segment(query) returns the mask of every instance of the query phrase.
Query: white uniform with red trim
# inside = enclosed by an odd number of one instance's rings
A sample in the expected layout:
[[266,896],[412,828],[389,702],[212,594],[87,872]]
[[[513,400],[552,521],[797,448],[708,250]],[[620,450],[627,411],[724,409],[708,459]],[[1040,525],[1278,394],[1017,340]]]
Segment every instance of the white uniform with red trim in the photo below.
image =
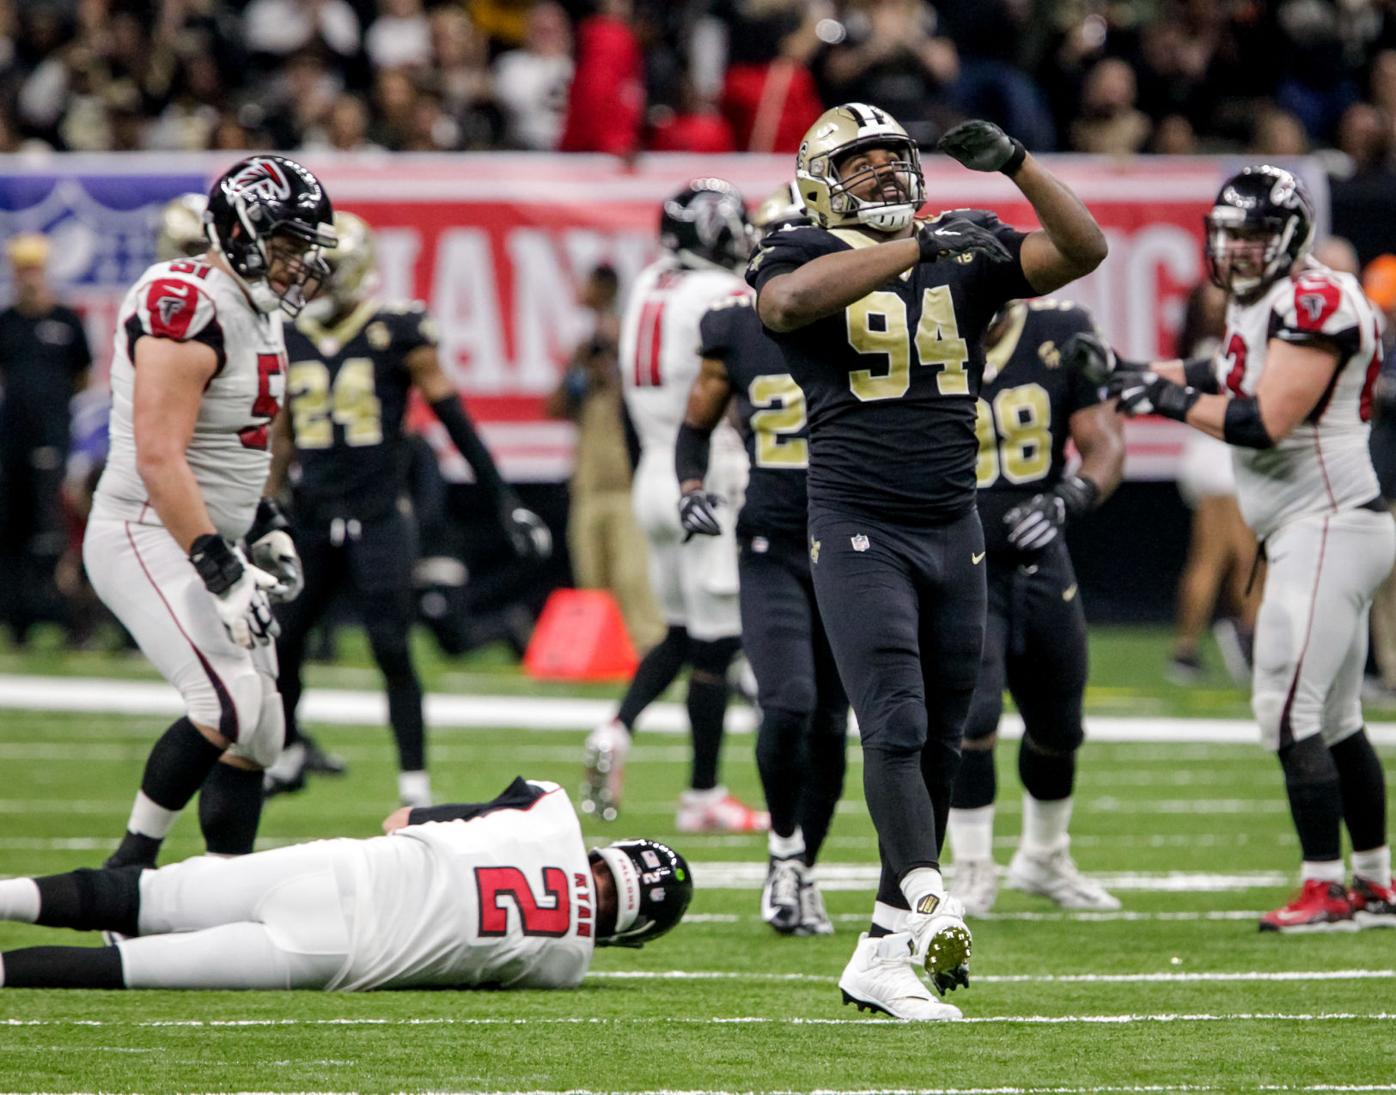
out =
[[405,826],[385,838],[322,840],[230,859],[199,857],[141,875],[140,938],[120,943],[127,987],[204,988],[314,988],[349,991],[417,987],[498,987],[567,988],[579,985],[593,957],[596,925],[594,883],[577,815],[563,790],[554,783],[529,781],[536,798],[529,804],[486,805],[476,817]]
[[684,543],[685,534],[678,520],[679,493],[675,470],[675,442],[700,365],[699,322],[711,303],[724,296],[750,293],[739,275],[718,269],[690,270],[668,255],[644,269],[636,279],[621,323],[620,366],[628,411],[643,448],[632,488],[632,507],[648,541],[651,583],[669,625],[686,626],[691,636],[703,641],[740,635],[735,522],[744,497],[748,468],[744,447],[736,430],[725,421],[713,432],[706,489],[723,496],[727,503],[717,511],[724,532],[719,537],[695,536]]
[[1360,691],[1368,638],[1367,617],[1373,594],[1396,559],[1396,528],[1386,507],[1363,508],[1381,497],[1368,452],[1370,393],[1381,363],[1379,321],[1356,279],[1307,259],[1252,304],[1231,301],[1217,364],[1220,385],[1235,396],[1256,395],[1271,339],[1332,350],[1339,356],[1333,379],[1311,416],[1270,449],[1232,448],[1237,494],[1244,517],[1264,544],[1269,565],[1257,624],[1252,704],[1266,744],[1275,749],[1318,733],[1331,745],[1362,727]]
[[109,458],[97,488],[84,541],[84,563],[95,590],[160,672],[182,693],[190,720],[215,729],[234,742],[237,754],[268,765],[279,752],[284,725],[277,693],[275,649],[270,644],[248,651],[230,640],[193,565],[159,520],[137,467],[133,417],[136,345],[142,337],[201,343],[213,349],[220,365],[205,390],[186,455],[214,525],[227,539],[241,539],[251,524],[269,472],[268,426],[279,409],[284,382],[285,356],[280,314],[259,314],[231,275],[197,260],[181,260],[153,265],[127,294],[118,315],[111,368],[112,405]]

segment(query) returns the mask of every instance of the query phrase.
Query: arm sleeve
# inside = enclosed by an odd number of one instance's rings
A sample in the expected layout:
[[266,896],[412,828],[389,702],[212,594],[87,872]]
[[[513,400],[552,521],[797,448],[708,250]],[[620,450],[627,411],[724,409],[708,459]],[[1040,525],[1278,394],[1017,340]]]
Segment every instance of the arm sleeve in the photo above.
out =
[[1271,314],[1268,337],[1299,345],[1309,345],[1335,351],[1342,361],[1355,354],[1360,346],[1362,318],[1355,303],[1333,275],[1324,270],[1299,275],[1293,281],[1292,291],[1279,297]]
[[546,786],[525,781],[522,777],[516,777],[500,795],[486,803],[452,804],[414,808],[408,815],[410,825],[457,820],[469,820],[503,809],[526,810],[549,790]]
[[461,401],[459,393],[453,393],[430,404],[431,409],[445,429],[452,442],[473,470],[477,481],[496,502],[501,502],[509,493],[509,489],[499,472],[490,453],[479,436]]

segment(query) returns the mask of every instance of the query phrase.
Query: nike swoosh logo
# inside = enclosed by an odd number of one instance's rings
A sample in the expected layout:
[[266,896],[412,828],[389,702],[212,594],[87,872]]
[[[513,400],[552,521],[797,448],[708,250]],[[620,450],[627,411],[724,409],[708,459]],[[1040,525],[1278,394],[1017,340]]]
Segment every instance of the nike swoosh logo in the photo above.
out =
[[1071,602],[1075,597],[1078,591],[1078,585],[1074,583],[1063,591],[1061,596],[1064,602]]
[[978,565],[985,558],[985,552],[980,552],[978,553],[972,553],[972,565]]

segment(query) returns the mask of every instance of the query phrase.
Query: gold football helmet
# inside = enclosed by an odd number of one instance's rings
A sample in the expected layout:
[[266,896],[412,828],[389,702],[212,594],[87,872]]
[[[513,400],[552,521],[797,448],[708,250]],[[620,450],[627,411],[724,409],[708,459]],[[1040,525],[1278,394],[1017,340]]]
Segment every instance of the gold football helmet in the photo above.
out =
[[[825,111],[806,132],[797,154],[797,184],[802,201],[815,223],[824,228],[860,225],[882,232],[895,232],[909,225],[925,199],[925,185],[916,144],[898,122],[882,109],[862,103],[846,103]],[[867,170],[850,179],[841,178],[837,165],[852,153],[865,148],[882,148],[901,154],[891,166],[900,183],[903,196],[897,201],[870,201],[853,196],[849,189],[868,175]]]
[[210,248],[203,221],[207,203],[206,195],[196,193],[180,194],[161,208],[156,244],[156,260],[163,262],[202,254]]
[[752,223],[761,233],[766,233],[781,225],[794,221],[808,219],[808,214],[800,195],[798,185],[793,181],[783,184],[764,199],[753,215]]
[[372,294],[378,286],[375,249],[372,229],[361,217],[349,212],[337,211],[334,216],[334,226],[338,241],[336,246],[323,252],[331,273],[327,285],[327,292],[341,309],[357,303]]

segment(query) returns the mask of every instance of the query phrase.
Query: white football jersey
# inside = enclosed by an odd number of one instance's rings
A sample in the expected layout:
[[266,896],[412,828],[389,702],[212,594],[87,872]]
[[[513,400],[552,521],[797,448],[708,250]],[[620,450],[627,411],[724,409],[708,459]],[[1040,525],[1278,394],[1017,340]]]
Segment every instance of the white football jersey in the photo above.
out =
[[284,387],[286,360],[280,313],[259,314],[232,275],[194,258],[152,265],[125,296],[117,319],[110,379],[112,398],[109,457],[94,496],[94,517],[160,524],[137,468],[133,420],[134,355],[138,339],[148,337],[204,343],[216,352],[220,366],[205,390],[186,456],[214,525],[225,538],[240,539],[250,527],[270,469],[268,427],[280,408]]
[[[627,408],[644,450],[672,451],[686,411],[689,394],[700,368],[700,320],[709,307],[722,296],[750,294],[740,275],[719,269],[689,270],[667,255],[644,269],[636,279],[622,319],[620,342],[620,365]],[[737,449],[745,453],[736,431],[725,421],[713,435],[714,454]]]
[[1232,446],[1237,495],[1245,520],[1262,540],[1295,518],[1356,508],[1380,495],[1368,450],[1371,391],[1381,365],[1380,322],[1355,278],[1308,259],[1289,276],[1276,281],[1261,298],[1247,305],[1233,300],[1227,310],[1227,328],[1216,361],[1219,384],[1234,396],[1255,396],[1264,368],[1270,339],[1336,349],[1340,360],[1333,380],[1311,415],[1269,450]]
[[340,880],[342,892],[350,893],[350,959],[328,988],[346,990],[417,986],[481,986],[560,988],[578,985],[591,962],[595,939],[593,879],[577,816],[563,789],[553,783],[529,781],[543,793],[526,808],[500,806],[468,819],[410,825],[388,836],[362,842],[365,855],[353,858],[358,877]]

